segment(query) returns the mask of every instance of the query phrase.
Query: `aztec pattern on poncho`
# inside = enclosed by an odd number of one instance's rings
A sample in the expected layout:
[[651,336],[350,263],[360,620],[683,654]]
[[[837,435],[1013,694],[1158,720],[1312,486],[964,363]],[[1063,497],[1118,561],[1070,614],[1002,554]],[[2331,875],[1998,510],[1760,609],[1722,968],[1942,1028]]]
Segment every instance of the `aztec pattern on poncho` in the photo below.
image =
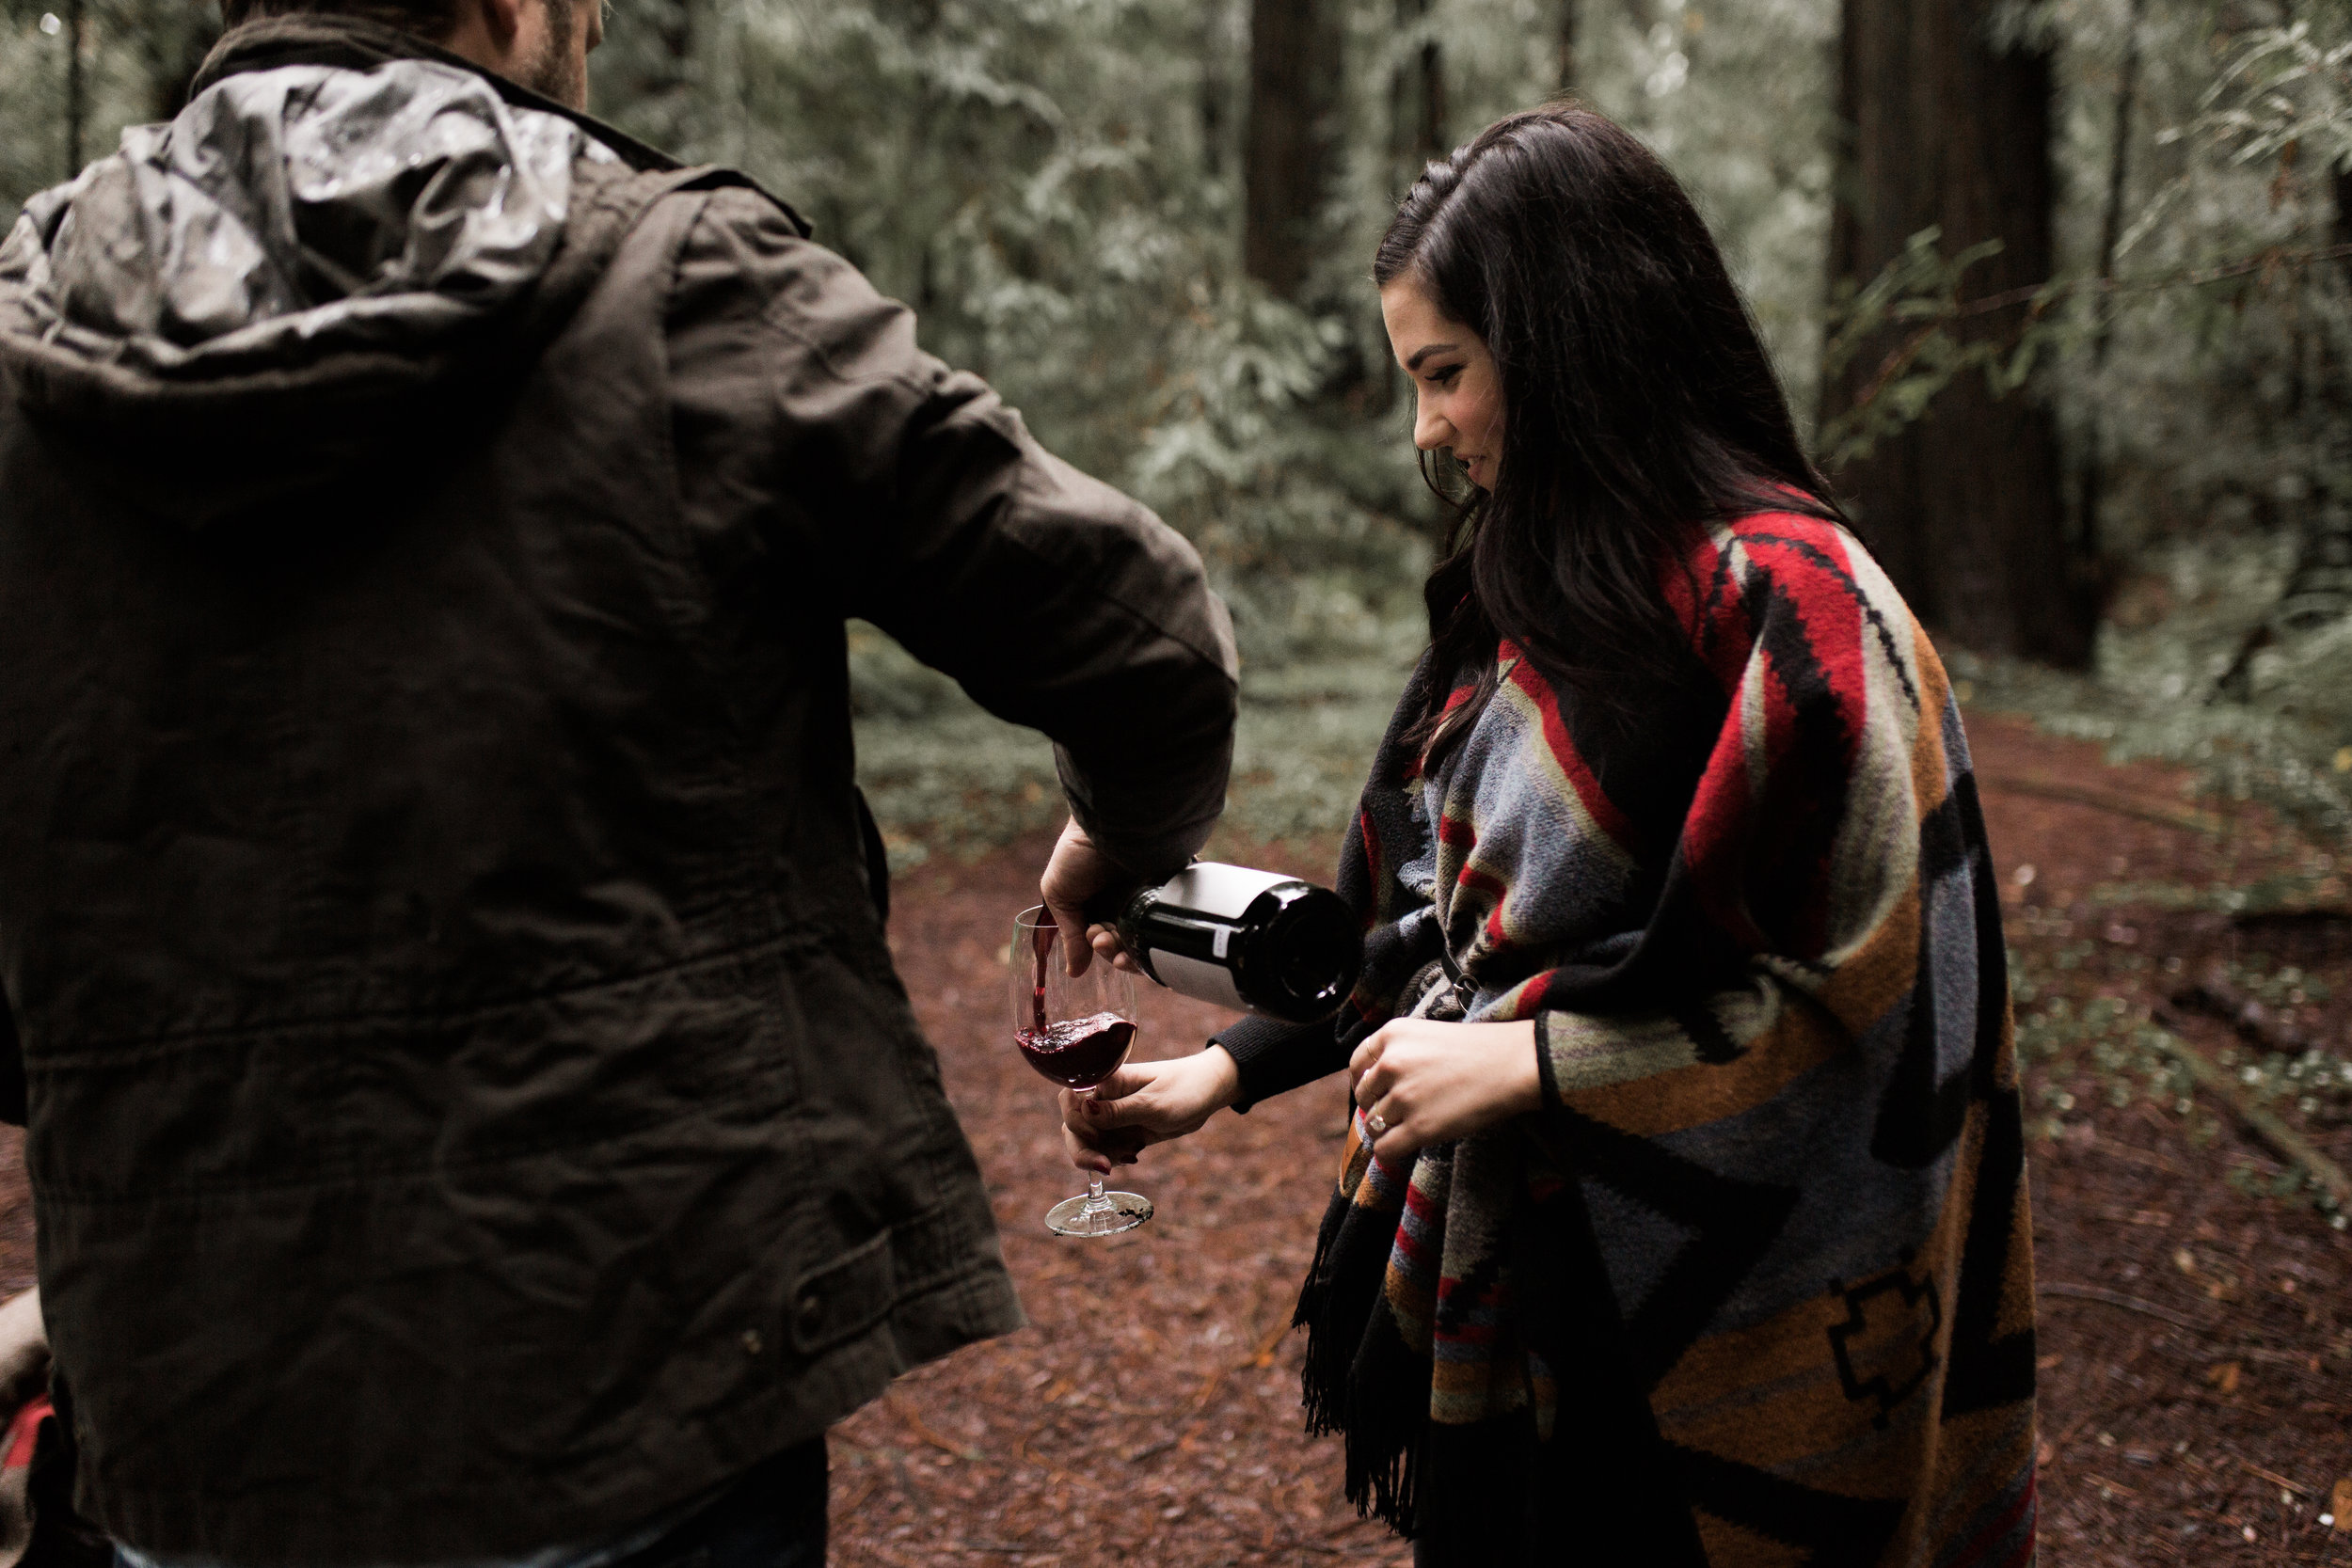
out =
[[[1467,1540],[1465,1518],[1518,1506],[1495,1490],[1514,1445],[1547,1445],[1590,1418],[1597,1359],[1617,1369],[1688,1525],[1688,1558],[1708,1563],[2014,1568],[2034,1555],[2034,1352],[2029,1228],[1998,902],[1954,696],[1934,651],[1875,562],[1834,523],[1768,513],[1714,530],[1668,588],[1708,675],[1698,698],[1613,724],[1502,645],[1501,688],[1466,738],[1426,780],[1400,740],[1438,676],[1423,665],[1401,704],[1346,846],[1339,883],[1367,923],[1366,972],[1340,1028],[1350,1045],[1393,1017],[1535,1022],[1546,1109],[1396,1164],[1369,1154],[1359,1112],[1298,1315],[1311,1331],[1307,1388],[1311,1425],[1346,1433],[1350,1497],[1413,1535]],[[1602,1297],[1598,1329],[1558,1298]]]

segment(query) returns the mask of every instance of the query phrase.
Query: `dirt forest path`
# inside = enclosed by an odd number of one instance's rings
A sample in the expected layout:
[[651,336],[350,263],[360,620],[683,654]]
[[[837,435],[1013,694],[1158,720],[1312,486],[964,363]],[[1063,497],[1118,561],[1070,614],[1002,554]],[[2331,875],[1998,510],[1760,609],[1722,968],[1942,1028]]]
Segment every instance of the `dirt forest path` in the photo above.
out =
[[[1339,1151],[1343,1086],[1328,1081],[1212,1126],[1124,1173],[1159,1209],[1144,1229],[1099,1243],[1054,1238],[1039,1216],[1077,1183],[1060,1150],[1048,1092],[1009,1046],[1001,944],[1011,912],[1031,900],[1045,845],[1035,841],[968,864],[934,862],[899,879],[892,928],[900,966],[982,1163],[1031,1326],[916,1371],[834,1433],[834,1562],[852,1568],[952,1563],[1120,1568],[1409,1563],[1409,1551],[1343,1502],[1338,1446],[1299,1433],[1296,1338],[1286,1328]],[[2041,1297],[2043,1562],[2064,1568],[2352,1562],[2352,1536],[2318,1522],[2352,1497],[2352,1242],[2307,1204],[2251,1195],[2281,1170],[2273,1152],[2222,1118],[2121,1099],[2087,1046],[2028,1060],[2026,1080]],[[2040,991],[2137,1020],[2214,959],[2249,958],[2256,942],[2314,981],[2299,1023],[2315,1042],[2342,1051],[2352,1016],[2352,928],[2318,920],[2267,932],[2216,915],[2117,901],[2118,886],[2251,880],[2314,855],[2251,810],[2203,816],[2184,807],[2177,774],[2151,766],[2107,768],[2092,746],[2049,738],[2012,720],[1972,714],[1971,732],[2019,970]],[[30,1225],[14,1139],[0,1145],[0,1285],[30,1282]],[[1162,992],[1146,995],[1139,1056],[1192,1051],[1223,1015]],[[1219,846],[1215,851],[1327,879],[1329,846]],[[2167,1020],[2209,1055],[2233,1046],[2226,1024],[2167,1013]],[[2340,1163],[2352,1164],[2352,1125],[2314,1131]]]

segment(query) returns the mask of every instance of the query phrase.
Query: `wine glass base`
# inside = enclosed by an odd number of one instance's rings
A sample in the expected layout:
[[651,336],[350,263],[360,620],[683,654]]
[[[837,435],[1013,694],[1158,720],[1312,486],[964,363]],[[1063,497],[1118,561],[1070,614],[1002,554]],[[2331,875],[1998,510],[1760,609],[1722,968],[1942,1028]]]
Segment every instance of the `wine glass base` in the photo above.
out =
[[1152,1201],[1139,1194],[1105,1191],[1098,1201],[1082,1195],[1069,1198],[1049,1209],[1044,1220],[1049,1229],[1063,1235],[1088,1237],[1112,1236],[1136,1227],[1152,1218],[1154,1212]]

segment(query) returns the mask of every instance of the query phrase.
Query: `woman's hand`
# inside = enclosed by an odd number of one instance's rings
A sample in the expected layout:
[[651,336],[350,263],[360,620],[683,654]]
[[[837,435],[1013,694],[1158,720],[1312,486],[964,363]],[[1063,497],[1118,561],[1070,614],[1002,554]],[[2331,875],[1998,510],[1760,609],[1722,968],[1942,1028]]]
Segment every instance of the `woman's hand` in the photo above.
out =
[[1108,1174],[1115,1164],[1134,1164],[1144,1147],[1196,1132],[1215,1112],[1237,1099],[1241,1085],[1236,1063],[1221,1046],[1213,1045],[1192,1056],[1126,1065],[1088,1096],[1063,1090],[1060,1097],[1066,1144],[1077,1167],[1098,1175]]
[[1459,1138],[1541,1106],[1533,1021],[1494,1023],[1444,1022],[1402,1018],[1390,1022],[1358,1047],[1348,1063],[1356,1103],[1371,1114],[1375,1151],[1384,1159],[1398,1160],[1423,1147]]

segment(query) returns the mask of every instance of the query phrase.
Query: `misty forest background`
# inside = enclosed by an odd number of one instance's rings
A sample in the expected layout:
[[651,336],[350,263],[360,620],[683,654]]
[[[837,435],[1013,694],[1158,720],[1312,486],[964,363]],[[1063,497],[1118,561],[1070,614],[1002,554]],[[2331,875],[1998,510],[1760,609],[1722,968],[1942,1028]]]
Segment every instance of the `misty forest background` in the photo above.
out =
[[[2330,837],[2352,823],[2352,2],[2325,0],[614,0],[594,79],[596,111],[681,156],[743,166],[812,217],[818,235],[917,309],[928,347],[993,380],[1048,445],[1147,499],[1200,545],[1234,610],[1247,664],[1234,821],[1252,839],[1325,838],[1343,822],[1374,740],[1424,634],[1417,589],[1443,524],[1409,451],[1409,390],[1389,363],[1367,271],[1373,242],[1418,168],[1502,113],[1569,92],[1630,126],[1679,172],[1717,230],[1823,463],[1978,703],[2025,710],[2061,731],[2196,765],[2207,787],[2259,798]],[[173,113],[217,25],[193,0],[0,0],[0,213],[112,147],[122,125]],[[870,628],[853,628],[863,770],[899,863],[1002,842],[1057,818],[1049,755],[1038,736],[996,723]]]

